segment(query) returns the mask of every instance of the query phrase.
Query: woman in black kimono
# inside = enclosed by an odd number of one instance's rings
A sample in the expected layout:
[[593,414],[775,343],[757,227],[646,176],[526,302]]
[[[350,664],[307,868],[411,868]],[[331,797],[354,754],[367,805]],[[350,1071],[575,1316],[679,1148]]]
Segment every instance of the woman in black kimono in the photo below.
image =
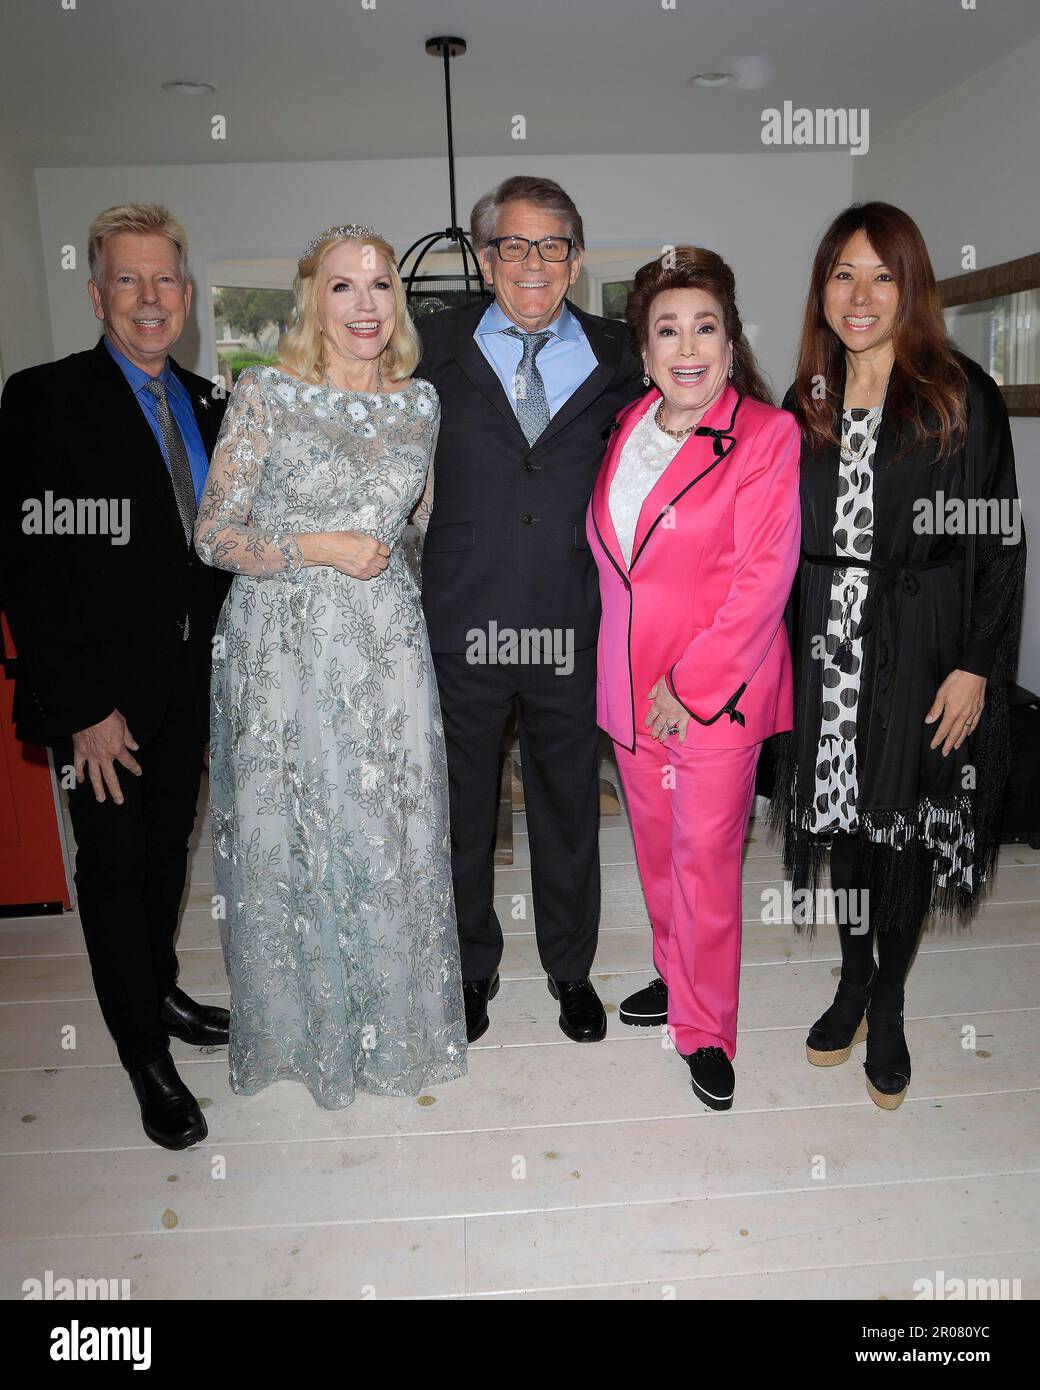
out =
[[835,999],[807,1036],[807,1056],[817,1066],[842,1063],[865,1034],[867,1092],[885,1110],[900,1105],[912,1073],[903,1027],[903,984],[927,914],[968,914],[996,867],[1000,806],[1009,758],[1006,687],[1015,665],[1025,557],[1008,414],[995,381],[948,343],[928,253],[915,222],[899,209],[877,202],[846,209],[825,233],[814,260],[796,379],[784,402],[801,424],[802,556],[789,610],[795,662],[794,731],[778,739],[778,766],[770,819],[784,837],[784,861],[811,924],[825,855],[829,855],[843,966]]

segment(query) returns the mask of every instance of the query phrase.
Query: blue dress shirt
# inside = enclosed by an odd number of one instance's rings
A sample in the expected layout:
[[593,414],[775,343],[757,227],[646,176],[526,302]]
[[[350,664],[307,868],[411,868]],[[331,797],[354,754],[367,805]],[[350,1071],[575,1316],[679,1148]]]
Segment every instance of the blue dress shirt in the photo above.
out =
[[[160,377],[165,385],[171,412],[180,430],[187,452],[198,506],[209,469],[209,462],[198,427],[188,391],[173,371],[168,358]],[[159,427],[157,412],[158,401],[145,387],[152,378],[123,355],[106,334],[104,338],[105,346],[127,379],[159,445],[168,470],[170,465]]]
[[[553,335],[537,355],[535,361],[544,382],[550,417],[554,416],[599,363],[577,319],[563,303],[557,316],[547,328]],[[474,339],[498,377],[515,411],[516,407],[515,376],[523,355],[523,341],[506,333],[505,329],[518,327],[509,319],[496,300],[488,308],[475,329]]]

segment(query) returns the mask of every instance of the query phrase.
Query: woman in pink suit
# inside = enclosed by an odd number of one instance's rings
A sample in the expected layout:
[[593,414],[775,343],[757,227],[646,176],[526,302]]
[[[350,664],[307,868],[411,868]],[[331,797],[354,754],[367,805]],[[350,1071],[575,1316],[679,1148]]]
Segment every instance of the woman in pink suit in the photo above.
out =
[[672,1043],[689,1065],[693,1090],[704,1103],[720,1111],[732,1106],[740,957],[742,848],[754,795],[755,773],[763,739],[792,727],[792,669],[783,613],[799,558],[798,428],[790,415],[773,407],[743,332],[736,306],[733,273],[717,254],[700,248],[681,247],[638,270],[625,314],[649,392],[619,413],[588,509],[587,530],[599,571],[602,609],[598,651],[598,722],[615,743],[653,935],[653,961],[660,978],[622,1003],[621,1021],[644,1026],[667,1024]]

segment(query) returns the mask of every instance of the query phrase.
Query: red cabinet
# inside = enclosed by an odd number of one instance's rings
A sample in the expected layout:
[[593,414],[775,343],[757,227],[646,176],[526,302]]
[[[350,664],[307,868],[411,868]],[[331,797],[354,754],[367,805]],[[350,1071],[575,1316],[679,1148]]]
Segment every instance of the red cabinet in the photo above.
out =
[[[15,738],[12,717],[14,683],[0,664],[0,913],[22,905],[30,909],[42,904],[70,908],[71,902],[64,845],[64,831],[58,808],[60,793],[46,748],[22,743]],[[9,657],[15,653],[5,620],[1,615],[3,648]]]

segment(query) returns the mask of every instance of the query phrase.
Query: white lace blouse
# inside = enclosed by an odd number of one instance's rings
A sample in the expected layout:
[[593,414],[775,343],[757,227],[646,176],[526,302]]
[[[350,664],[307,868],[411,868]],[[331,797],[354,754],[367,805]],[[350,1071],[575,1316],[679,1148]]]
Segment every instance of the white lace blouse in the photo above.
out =
[[664,433],[654,421],[655,408],[650,408],[637,424],[625,444],[611,484],[608,500],[612,522],[627,565],[631,565],[632,548],[639,515],[643,502],[681,446],[681,442]]

